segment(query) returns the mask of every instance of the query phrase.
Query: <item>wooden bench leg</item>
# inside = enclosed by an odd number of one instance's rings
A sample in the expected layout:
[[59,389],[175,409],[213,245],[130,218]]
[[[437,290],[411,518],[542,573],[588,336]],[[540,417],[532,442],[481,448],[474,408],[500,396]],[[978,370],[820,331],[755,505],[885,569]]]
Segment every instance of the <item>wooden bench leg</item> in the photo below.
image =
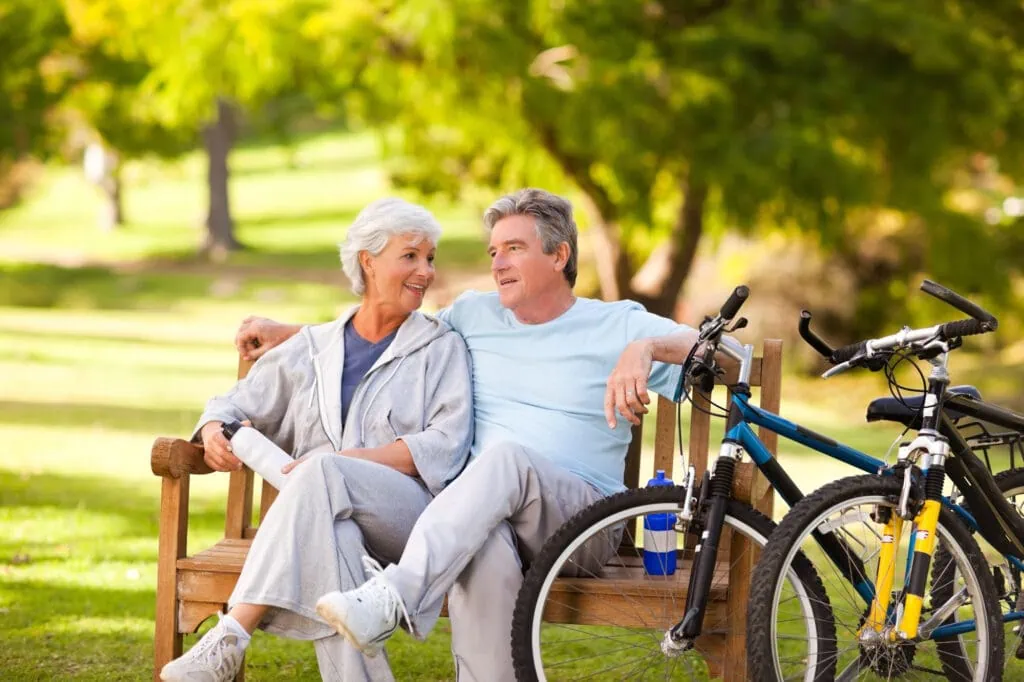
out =
[[758,552],[753,544],[738,533],[733,533],[731,539],[730,556],[739,558],[731,562],[730,567],[729,587],[727,596],[728,632],[726,636],[723,677],[724,682],[744,682],[748,679],[746,654],[747,606],[750,595],[750,583]]
[[723,665],[723,660],[726,654],[727,647],[727,643],[725,635],[716,633],[710,634],[703,634],[696,639],[695,646],[696,650],[701,654],[708,667],[709,676],[713,679],[722,678],[725,673]]
[[189,479],[187,475],[177,479],[162,477],[161,508],[158,559],[153,680],[159,680],[160,671],[164,665],[182,654],[182,636],[179,632],[176,565],[178,559],[185,556],[187,547],[187,521],[189,490]]

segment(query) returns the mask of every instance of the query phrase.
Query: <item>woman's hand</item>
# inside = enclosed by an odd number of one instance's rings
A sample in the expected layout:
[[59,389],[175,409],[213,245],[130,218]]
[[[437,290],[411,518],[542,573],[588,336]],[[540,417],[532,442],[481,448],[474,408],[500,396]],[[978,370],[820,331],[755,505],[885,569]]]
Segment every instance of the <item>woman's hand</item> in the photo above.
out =
[[241,461],[233,455],[230,442],[222,433],[222,421],[211,421],[204,425],[200,432],[204,449],[204,460],[214,471],[236,471],[241,469],[243,465]]
[[647,406],[650,402],[647,385],[653,362],[653,345],[650,339],[642,339],[628,344],[608,378],[604,404],[606,418],[610,429],[616,426],[616,411],[630,423],[638,426],[641,422],[641,415],[648,413]]
[[245,360],[254,361],[260,357],[269,349],[287,340],[301,329],[301,325],[280,323],[268,318],[249,316],[243,320],[236,334],[235,344],[240,354]]

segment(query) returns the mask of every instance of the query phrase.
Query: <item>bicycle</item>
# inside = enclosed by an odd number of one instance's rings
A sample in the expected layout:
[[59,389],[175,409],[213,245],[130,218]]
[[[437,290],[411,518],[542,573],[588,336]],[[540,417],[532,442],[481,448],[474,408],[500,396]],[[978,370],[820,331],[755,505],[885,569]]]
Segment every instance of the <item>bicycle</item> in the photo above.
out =
[[[755,569],[748,617],[766,626],[748,630],[748,664],[758,682],[813,675],[813,679],[912,679],[932,674],[958,680],[999,680],[1003,671],[1003,623],[1024,619],[1019,581],[1024,553],[1024,519],[1005,499],[1024,491],[1024,472],[1017,468],[994,476],[971,449],[996,441],[1019,444],[1024,416],[982,401],[974,390],[949,390],[948,356],[966,336],[994,331],[999,324],[991,314],[947,289],[926,280],[922,289],[969,315],[970,319],[902,332],[833,350],[818,338],[815,347],[834,364],[827,377],[854,367],[885,370],[892,384],[892,364],[907,358],[923,359],[933,365],[922,399],[874,402],[868,416],[895,420],[917,430],[916,438],[900,447],[896,464],[869,475],[841,479],[819,489],[792,507],[768,542]],[[784,576],[797,566],[804,570],[809,561],[823,583],[830,607],[813,615],[830,619],[826,624],[791,619],[792,601]],[[996,439],[988,432],[968,438],[954,422],[967,416],[1009,430]],[[1012,588],[1007,591],[1002,567],[990,567],[973,537],[974,530],[1003,555]],[[843,544],[842,556],[824,555],[817,548],[823,534]],[[958,504],[942,494],[947,474],[963,502]],[[874,566],[873,573],[850,574],[849,565]],[[1003,615],[998,600],[1013,602]],[[821,638],[821,632],[835,633],[835,639]],[[792,634],[806,625],[806,634]]]
[[[736,462],[746,451],[786,504],[794,505],[804,496],[749,426],[756,425],[865,471],[876,472],[886,463],[750,404],[749,375],[754,347],[736,342],[723,334],[741,327],[744,319],[728,329],[749,291],[739,286],[717,315],[704,321],[699,330],[700,341],[684,364],[682,396],[698,383],[706,391],[721,370],[715,360],[718,350],[740,364],[739,381],[731,387],[725,437],[714,465],[697,485],[690,466],[682,486],[629,490],[599,501],[566,523],[548,542],[528,570],[517,600],[512,633],[514,661],[518,680],[556,679],[561,669],[609,671],[653,663],[662,668],[666,679],[693,679],[702,664],[686,653],[700,648],[702,634],[713,633],[731,617],[714,609],[714,592],[721,588],[723,570],[715,571],[720,547],[747,553],[765,546],[775,527],[772,521],[749,506],[730,498]],[[543,623],[546,608],[572,610],[575,596],[570,589],[552,590],[556,576],[573,575],[599,580],[599,574],[582,570],[580,556],[586,553],[588,542],[600,543],[610,531],[623,534],[622,550],[639,559],[644,543],[638,538],[643,518],[653,513],[674,515],[678,566],[690,565],[689,575],[680,570],[674,580],[652,576],[650,593],[661,595],[666,607],[661,614],[636,614],[637,629],[619,629],[597,625],[562,627]],[[798,556],[787,578],[807,622],[825,627],[813,641],[830,639],[827,595],[810,562],[803,564]],[[844,543],[831,536],[820,538],[830,556],[846,564],[848,578],[855,580],[866,573],[857,561],[846,562]],[[801,315],[800,332],[803,338],[819,349],[828,347],[810,330],[810,313]],[[678,597],[685,580],[685,602],[681,610]],[[728,557],[731,563],[744,560],[745,555]],[[902,420],[885,412],[878,418]],[[627,652],[637,657],[623,662]],[[807,680],[824,679],[811,674]]]

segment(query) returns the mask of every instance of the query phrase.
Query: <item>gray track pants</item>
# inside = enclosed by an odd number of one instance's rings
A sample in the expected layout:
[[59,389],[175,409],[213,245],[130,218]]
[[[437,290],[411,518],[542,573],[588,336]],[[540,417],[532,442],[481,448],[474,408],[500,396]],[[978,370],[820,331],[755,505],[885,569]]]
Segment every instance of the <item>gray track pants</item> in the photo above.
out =
[[459,682],[514,682],[510,640],[511,625],[516,597],[523,580],[521,558],[529,563],[546,541],[573,514],[601,498],[601,494],[582,479],[521,446],[504,443],[480,454],[452,484],[436,497],[416,523],[400,562],[388,567],[384,573],[398,589],[412,618],[417,636],[424,637],[433,626],[438,607],[447,591],[455,661]]
[[[328,592],[354,589],[366,580],[360,557],[369,553],[383,563],[398,561],[415,522],[432,498],[417,480],[379,464],[329,453],[313,456],[290,474],[289,482],[267,514],[255,538],[229,604],[246,603],[272,606],[260,627],[277,635],[295,639],[314,640],[322,679],[350,682],[394,680],[385,657],[366,658],[319,618],[315,612],[316,599]],[[427,614],[422,624],[414,618],[413,627],[430,626],[437,618]]]

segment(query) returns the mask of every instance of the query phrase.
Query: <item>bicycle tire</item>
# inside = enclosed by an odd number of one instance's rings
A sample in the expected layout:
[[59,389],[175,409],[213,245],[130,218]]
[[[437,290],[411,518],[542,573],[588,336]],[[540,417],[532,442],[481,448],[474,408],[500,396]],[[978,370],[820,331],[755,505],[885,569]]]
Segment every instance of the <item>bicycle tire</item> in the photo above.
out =
[[[580,537],[595,537],[609,520],[642,508],[645,513],[651,513],[648,507],[660,505],[664,509],[680,510],[685,492],[680,487],[651,487],[627,491],[610,496],[581,511],[562,526],[545,544],[528,571],[517,598],[512,627],[512,652],[517,681],[522,682],[538,682],[549,678],[544,671],[543,652],[538,659],[535,637],[540,641],[540,633],[535,631],[535,627],[543,627],[537,616],[542,600],[547,599],[543,593],[553,571],[557,574],[568,558],[566,552]],[[768,518],[748,505],[735,500],[728,500],[725,525],[742,533],[744,528],[752,529],[745,536],[762,546],[776,525]],[[832,623],[831,618],[824,613],[828,608],[823,589],[809,562],[799,567],[799,579],[804,583],[809,595],[807,602],[815,614],[815,622]],[[683,617],[682,605],[669,626]],[[829,633],[822,633],[823,638],[827,638]]]
[[[1024,468],[1017,468],[999,472],[993,477],[997,487],[1005,496],[1009,494],[1024,495]],[[961,665],[964,657],[958,652],[962,649],[951,641],[948,646],[939,646],[938,651],[943,664],[944,670],[950,679],[962,679],[965,675]],[[946,547],[942,545],[936,549],[933,565],[933,575],[940,575],[947,570],[952,558]],[[940,587],[935,592],[940,601],[952,595],[952,584],[940,583]],[[1021,587],[1019,583],[1014,587],[1018,593],[1015,597],[1014,602],[1020,601],[1019,591]],[[1004,668],[1011,658],[1005,654],[1005,641],[1004,644]],[[1018,642],[1010,649],[1015,651],[1020,645],[1018,636]],[[970,512],[969,505],[965,504],[964,508]],[[999,594],[997,589],[997,598],[1002,598]],[[1006,635],[1004,627],[1004,641]]]
[[[748,667],[753,673],[755,682],[774,682],[785,677],[778,664],[775,647],[776,630],[774,616],[779,577],[796,545],[805,541],[813,528],[821,528],[825,515],[857,500],[870,507],[878,499],[888,504],[896,504],[903,484],[894,478],[871,475],[841,478],[817,490],[794,506],[779,525],[764,549],[753,576],[748,621],[764,623],[765,627],[749,629],[747,643]],[[994,585],[985,560],[971,533],[953,513],[944,507],[939,514],[939,536],[946,536],[963,551],[966,565],[972,574],[979,604],[972,601],[972,606],[982,611],[977,617],[985,626],[985,631],[991,633],[984,649],[986,653],[984,670],[975,672],[972,678],[984,680],[1000,679],[1003,660],[1003,636],[1000,612]],[[841,607],[833,603],[833,611]],[[842,519],[852,512],[844,512]]]

